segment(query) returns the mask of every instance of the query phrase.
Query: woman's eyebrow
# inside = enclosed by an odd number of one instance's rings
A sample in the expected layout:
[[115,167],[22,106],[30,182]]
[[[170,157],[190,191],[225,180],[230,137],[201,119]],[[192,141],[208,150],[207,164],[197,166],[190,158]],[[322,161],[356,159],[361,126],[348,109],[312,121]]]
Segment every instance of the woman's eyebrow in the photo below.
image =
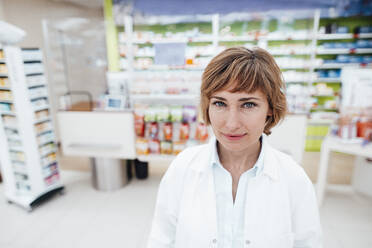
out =
[[222,97],[217,96],[213,96],[210,98],[215,98],[219,100],[226,101],[226,99]]
[[237,101],[245,101],[256,100],[260,101],[261,99],[260,98],[252,97],[248,97],[246,98],[241,98]]
[[[262,99],[255,97],[243,97],[245,98],[241,98],[237,101],[241,102],[254,100],[261,101],[262,101]],[[217,96],[213,96],[210,98],[214,98],[222,101],[228,101],[225,98]]]

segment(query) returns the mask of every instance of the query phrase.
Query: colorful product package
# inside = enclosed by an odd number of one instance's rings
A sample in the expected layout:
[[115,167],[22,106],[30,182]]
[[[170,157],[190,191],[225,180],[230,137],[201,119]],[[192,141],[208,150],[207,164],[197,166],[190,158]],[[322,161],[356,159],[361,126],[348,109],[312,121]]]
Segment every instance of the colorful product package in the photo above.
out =
[[190,130],[189,139],[193,140],[196,139],[196,131],[198,124],[197,122],[191,122],[190,124],[189,122]]
[[171,123],[167,122],[169,123],[164,123],[163,128],[162,126],[163,134],[163,139],[167,141],[171,141],[173,136],[173,130],[172,123]]
[[173,154],[176,155],[183,151],[186,147],[186,143],[183,141],[177,141],[173,142]]
[[183,122],[181,125],[180,130],[180,140],[187,140],[189,139],[190,131],[190,127],[188,123],[187,122]]
[[6,78],[0,78],[0,86],[3,87],[9,87],[10,85],[9,84],[9,80]]
[[183,109],[183,122],[190,122],[188,123],[194,122],[196,121],[197,115],[196,107],[194,106],[184,106]]
[[149,147],[149,152],[152,154],[160,154],[160,141],[158,140],[152,139],[151,141],[150,139],[148,143]]
[[148,155],[149,153],[149,144],[147,139],[143,139],[141,138],[136,140],[136,151],[137,155]]
[[160,146],[161,155],[162,154],[172,154],[172,142],[168,141],[161,141]]
[[155,108],[151,107],[147,108],[146,107],[145,114],[144,118],[145,122],[152,122],[156,121],[156,112]]
[[151,124],[150,122],[149,129],[149,137],[152,139],[158,139],[159,130],[159,126],[157,122],[152,122]]
[[183,117],[182,112],[182,106],[171,106],[170,109],[170,121],[173,122],[181,122]]
[[144,113],[142,112],[135,112],[134,114],[135,128],[135,132],[138,138],[139,137],[144,137],[145,135],[145,128]]
[[173,142],[178,141],[180,141],[180,135],[181,127],[181,123],[179,122],[174,122],[172,126],[173,127],[172,130],[172,137],[173,135],[172,140]]
[[204,142],[207,141],[208,137],[208,130],[207,126],[203,123],[198,123],[198,125],[196,131],[196,139],[200,141],[200,142]]
[[156,121],[161,122],[165,122],[169,121],[169,116],[170,116],[168,107],[164,105],[159,105],[161,106],[157,106],[156,111]]

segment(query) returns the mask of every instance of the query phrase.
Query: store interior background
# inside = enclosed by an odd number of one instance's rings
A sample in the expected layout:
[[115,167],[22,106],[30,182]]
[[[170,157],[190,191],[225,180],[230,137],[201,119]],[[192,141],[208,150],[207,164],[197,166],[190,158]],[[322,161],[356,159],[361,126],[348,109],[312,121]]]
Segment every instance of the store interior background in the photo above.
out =
[[[91,19],[104,19],[101,1],[64,1],[34,0],[33,1],[21,0],[14,1],[8,0],[2,0],[2,5],[0,5],[0,18],[21,28],[27,31],[27,35],[23,41],[19,44],[22,47],[43,47],[43,33],[41,23],[43,19],[59,19],[73,17],[79,17]],[[353,156],[342,154],[336,154],[330,163],[338,163],[337,169],[332,170],[333,166],[330,169],[330,182],[341,184],[350,184],[351,180],[353,160]],[[304,155],[303,165],[311,179],[315,182],[317,170],[313,166],[318,164],[320,153],[305,152]],[[62,169],[65,165],[68,169],[79,170],[89,170],[89,159],[82,158],[80,163],[72,166],[68,163],[61,163]],[[332,161],[337,159],[337,162]]]
[[[19,247],[113,247],[145,247],[147,237],[150,227],[158,184],[169,164],[169,160],[149,162],[149,177],[144,180],[134,178],[122,189],[110,192],[96,191],[91,184],[91,160],[85,156],[65,156],[60,148],[57,153],[62,182],[66,188],[65,194],[61,196],[56,196],[36,208],[33,212],[29,213],[20,208],[8,204],[3,192],[4,188],[0,183],[0,247],[14,248]],[[61,20],[73,17],[77,17],[99,22],[104,20],[103,0],[0,0],[0,20],[10,23],[26,31],[28,35],[17,45],[21,47],[36,47],[45,50],[45,43],[42,24],[43,20]],[[335,189],[327,195],[327,200],[320,210],[324,232],[324,248],[339,247],[357,247],[363,248],[372,247],[372,197],[364,195],[351,193],[348,186],[344,189]],[[333,153],[329,161],[328,183],[351,186],[352,181],[355,156],[341,153]],[[305,151],[303,155],[302,165],[312,181],[316,183],[321,152]],[[74,77],[76,89],[90,88],[86,84],[87,75],[82,73],[80,81],[78,72]],[[104,82],[95,87],[101,93],[104,89]],[[103,72],[97,72],[97,76],[105,80]]]

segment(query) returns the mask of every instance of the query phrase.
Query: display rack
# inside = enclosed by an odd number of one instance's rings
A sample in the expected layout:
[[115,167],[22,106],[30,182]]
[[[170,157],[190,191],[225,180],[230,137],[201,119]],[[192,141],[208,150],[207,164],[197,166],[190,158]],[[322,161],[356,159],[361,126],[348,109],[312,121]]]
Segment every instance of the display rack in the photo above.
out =
[[15,46],[4,46],[0,53],[1,64],[3,70],[0,79],[0,118],[0,155],[3,179],[5,184],[5,195],[9,203],[16,203],[29,211],[43,199],[56,192],[63,192],[64,187],[60,180],[60,174],[56,155],[57,147],[49,107],[47,82],[44,76],[44,68],[42,62],[42,52],[38,49],[21,49]]
[[351,18],[334,18],[320,19],[317,35],[317,47],[315,51],[315,68],[316,76],[313,84],[317,90],[312,96],[315,103],[311,109],[311,116],[327,116],[328,120],[318,119],[314,118],[309,124],[308,132],[308,136],[306,148],[310,151],[319,151],[324,137],[328,134],[329,127],[338,116],[342,85],[340,76],[342,67],[364,67],[372,63],[372,26],[368,17],[353,17]]
[[[193,69],[201,75],[202,71],[211,58],[226,47],[238,45],[248,47],[259,46],[268,50],[275,58],[282,71],[287,88],[287,96],[290,112],[294,114],[309,114],[309,133],[306,149],[310,151],[319,151],[321,143],[330,125],[338,118],[341,84],[339,76],[340,69],[346,66],[358,66],[372,63],[372,28],[368,29],[370,23],[366,17],[360,17],[352,18],[348,32],[340,33],[325,33],[325,26],[333,19],[321,19],[319,10],[308,13],[302,17],[298,17],[295,12],[289,13],[283,18],[277,16],[273,17],[264,13],[249,20],[239,20],[229,15],[225,16],[213,15],[203,19],[204,24],[195,19],[195,23],[158,24],[134,23],[132,17],[124,17],[124,27],[119,28],[119,35],[120,53],[122,57],[122,69],[133,73],[144,72],[150,75],[159,71],[166,73],[177,69],[179,77]],[[185,65],[180,67],[153,66],[155,54],[154,43],[181,42],[186,44],[187,48]],[[156,99],[166,99],[181,100],[189,96],[179,94],[168,96],[164,91],[159,94],[158,83],[148,77],[148,92],[133,97],[134,100],[153,100],[156,104]],[[342,18],[335,21],[344,25],[350,18]],[[200,78],[198,84],[192,84],[182,83],[184,87],[200,85]],[[331,41],[344,44],[333,47]],[[355,26],[362,26],[361,30],[354,32]],[[155,88],[154,93],[149,89]],[[189,93],[194,96],[192,89]]]
[[[278,64],[282,68],[285,81],[291,89],[287,91],[291,108],[289,112],[301,114],[309,112],[308,99],[311,93],[301,88],[299,96],[297,87],[307,87],[315,78],[312,60],[314,59],[316,33],[317,29],[312,29],[315,18],[302,21],[302,29],[287,33],[282,30],[268,29],[259,25],[258,29],[265,29],[252,32],[249,24],[248,32],[240,33],[235,32],[234,28],[244,26],[243,22],[233,23],[225,25],[224,18],[217,14],[209,16],[209,23],[205,17],[204,22],[186,23],[167,25],[148,25],[141,23],[134,24],[133,18],[128,16],[123,19],[124,26],[119,33],[119,50],[121,57],[121,69],[131,74],[130,78],[135,78],[138,73],[146,73],[150,76],[159,71],[166,73],[177,70],[177,77],[183,77],[190,71],[197,73],[199,78],[192,83],[174,82],[173,85],[182,85],[183,89],[182,93],[187,92],[187,96],[183,94],[173,93],[169,98],[165,90],[159,90],[159,84],[152,79],[147,80],[147,89],[148,99],[171,98],[175,100],[179,100],[199,94],[198,89],[200,87],[202,71],[212,58],[227,47],[239,44],[247,47],[258,46],[265,48],[275,56]],[[182,66],[164,66],[154,65],[155,51],[154,44],[163,43],[172,43],[174,42],[186,44],[186,63]],[[146,95],[139,91],[139,96],[133,95],[133,100],[145,99]],[[138,86],[139,82],[135,82],[131,85]],[[278,46],[278,42],[287,46]],[[289,84],[297,84],[295,87]],[[151,88],[156,88],[152,92]]]

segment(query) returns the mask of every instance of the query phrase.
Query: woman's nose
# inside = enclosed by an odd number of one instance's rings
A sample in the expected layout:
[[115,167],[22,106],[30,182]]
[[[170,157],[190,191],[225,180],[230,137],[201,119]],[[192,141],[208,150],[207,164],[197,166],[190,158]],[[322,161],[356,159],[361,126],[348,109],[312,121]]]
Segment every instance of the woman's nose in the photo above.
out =
[[240,129],[241,125],[240,117],[238,111],[232,110],[230,110],[226,116],[225,123],[225,127],[230,131],[234,131],[238,129]]

